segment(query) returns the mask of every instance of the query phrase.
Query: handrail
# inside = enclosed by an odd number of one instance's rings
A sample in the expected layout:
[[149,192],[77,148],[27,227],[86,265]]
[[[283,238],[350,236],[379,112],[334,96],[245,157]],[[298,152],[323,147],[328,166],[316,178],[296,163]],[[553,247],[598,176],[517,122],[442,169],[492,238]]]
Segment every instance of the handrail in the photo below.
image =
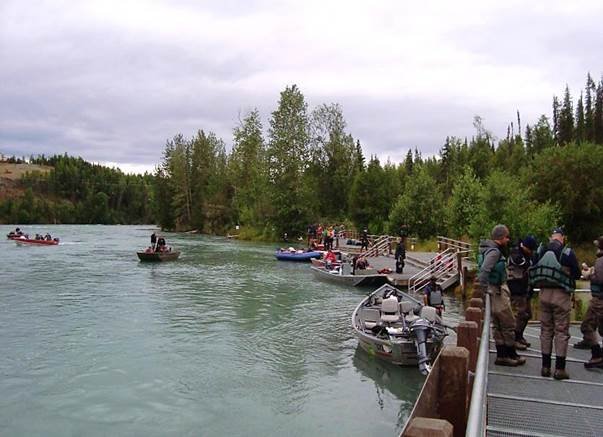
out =
[[371,256],[378,256],[379,252],[383,249],[389,249],[390,243],[390,237],[387,235],[382,235],[377,238],[373,243],[371,247],[366,251],[364,255],[368,257]]
[[452,247],[456,249],[460,252],[468,254],[471,252],[471,247],[473,246],[469,243],[459,240],[457,240],[442,236],[438,236],[437,239],[439,249],[443,244],[447,248]]
[[416,292],[426,286],[427,282],[418,287],[415,285],[418,283],[424,281],[434,275],[438,277],[438,274],[446,272],[450,270],[449,264],[452,263],[452,269],[455,270],[455,258],[456,252],[453,248],[449,248],[444,251],[436,255],[429,261],[427,266],[409,278],[408,285],[409,283],[409,291]]
[[470,405],[465,436],[469,437],[484,436],[486,431],[487,409],[487,401],[486,397],[488,380],[489,352],[490,322],[490,298],[489,294],[484,294],[485,298],[484,307],[484,314],[482,331],[480,340],[478,356],[475,375],[471,395]]

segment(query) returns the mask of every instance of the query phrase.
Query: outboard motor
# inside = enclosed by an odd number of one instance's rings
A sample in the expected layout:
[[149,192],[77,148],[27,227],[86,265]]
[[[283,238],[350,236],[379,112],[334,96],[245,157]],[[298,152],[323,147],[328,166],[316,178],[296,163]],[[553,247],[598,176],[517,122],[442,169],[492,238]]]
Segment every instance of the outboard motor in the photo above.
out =
[[428,375],[431,370],[431,367],[429,361],[426,344],[429,332],[432,328],[428,320],[420,318],[411,323],[410,329],[414,337],[415,344],[417,351],[418,364],[420,372],[424,375]]

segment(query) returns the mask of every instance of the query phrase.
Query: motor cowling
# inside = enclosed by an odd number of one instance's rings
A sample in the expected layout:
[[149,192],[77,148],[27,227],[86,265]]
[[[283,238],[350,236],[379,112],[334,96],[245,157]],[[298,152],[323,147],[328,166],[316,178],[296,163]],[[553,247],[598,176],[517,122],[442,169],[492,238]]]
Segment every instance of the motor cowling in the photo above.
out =
[[431,370],[426,344],[429,334],[432,329],[430,322],[422,317],[412,322],[410,326],[411,333],[413,334],[415,344],[417,351],[417,355],[419,370],[423,375],[427,375]]

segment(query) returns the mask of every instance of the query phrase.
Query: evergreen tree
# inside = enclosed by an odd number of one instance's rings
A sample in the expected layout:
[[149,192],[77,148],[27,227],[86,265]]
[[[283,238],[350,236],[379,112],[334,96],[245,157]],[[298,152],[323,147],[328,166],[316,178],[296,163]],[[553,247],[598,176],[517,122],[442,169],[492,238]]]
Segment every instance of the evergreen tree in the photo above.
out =
[[566,85],[563,102],[558,117],[558,139],[560,145],[566,145],[574,140],[574,132],[575,128],[574,123],[574,114],[572,101],[569,89],[570,88]]
[[596,87],[594,82],[589,72],[587,78],[585,90],[585,106],[584,110],[585,126],[585,140],[589,142],[594,142],[594,115],[595,105],[593,100],[593,96],[596,101]]
[[576,114],[575,121],[576,119],[575,139],[576,143],[580,144],[585,141],[586,135],[586,129],[584,109],[583,102],[583,98],[582,93],[576,106]]
[[603,145],[603,77],[599,83],[596,89],[596,94],[595,107],[593,113],[593,139],[596,144]]

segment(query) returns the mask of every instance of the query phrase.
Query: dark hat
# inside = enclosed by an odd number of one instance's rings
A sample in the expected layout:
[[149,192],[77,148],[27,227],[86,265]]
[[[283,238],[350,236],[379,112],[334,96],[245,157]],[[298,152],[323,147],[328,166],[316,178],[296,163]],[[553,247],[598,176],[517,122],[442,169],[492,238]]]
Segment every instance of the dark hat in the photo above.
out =
[[603,250],[603,236],[601,236],[597,238],[599,239],[594,240],[594,243],[597,248],[601,250]]
[[565,231],[563,227],[561,226],[557,227],[556,227],[552,230],[552,234],[558,234],[565,235]]
[[532,251],[536,250],[538,246],[538,243],[536,239],[532,235],[528,235],[523,239],[521,240],[521,244]]

